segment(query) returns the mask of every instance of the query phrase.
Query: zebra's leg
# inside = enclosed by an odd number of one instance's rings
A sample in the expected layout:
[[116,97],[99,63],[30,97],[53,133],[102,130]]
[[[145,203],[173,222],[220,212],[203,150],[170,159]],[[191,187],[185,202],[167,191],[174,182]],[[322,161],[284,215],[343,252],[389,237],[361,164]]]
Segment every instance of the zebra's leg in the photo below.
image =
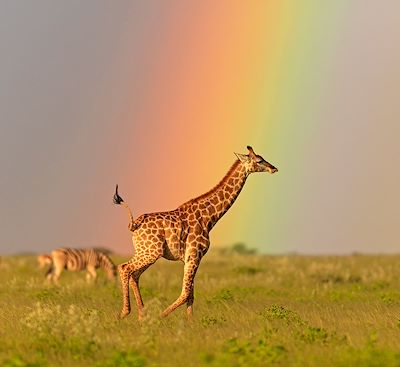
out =
[[53,264],[52,264],[47,271],[45,275],[46,280],[49,282],[51,282],[52,281],[54,268]]
[[52,277],[51,279],[55,282],[53,283],[59,284],[59,278],[61,273],[63,269],[63,267],[55,265],[52,273]]
[[87,272],[86,277],[87,281],[90,281],[91,279],[96,280],[97,274],[95,268],[92,266],[87,266]]
[[58,284],[59,277],[63,270],[67,268],[66,266],[67,266],[66,258],[64,253],[60,253],[57,251],[53,251],[51,256],[53,260],[53,262],[51,268],[51,275],[50,279],[55,283]]

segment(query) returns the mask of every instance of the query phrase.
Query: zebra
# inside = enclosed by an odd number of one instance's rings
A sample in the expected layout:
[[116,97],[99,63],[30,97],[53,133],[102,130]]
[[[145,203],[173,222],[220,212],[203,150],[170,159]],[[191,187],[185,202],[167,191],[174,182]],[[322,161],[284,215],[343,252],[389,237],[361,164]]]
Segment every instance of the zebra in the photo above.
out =
[[52,263],[52,258],[50,254],[41,254],[37,256],[37,258],[39,269],[43,269],[46,265],[51,265]]
[[88,249],[59,248],[51,252],[52,263],[46,274],[46,277],[49,281],[53,281],[57,283],[61,273],[64,269],[72,271],[80,271],[85,270],[87,271],[86,278],[87,280],[96,279],[97,275],[95,269],[100,268],[104,269],[107,273],[110,280],[114,280],[116,276],[116,266],[108,256],[102,252],[92,248]]

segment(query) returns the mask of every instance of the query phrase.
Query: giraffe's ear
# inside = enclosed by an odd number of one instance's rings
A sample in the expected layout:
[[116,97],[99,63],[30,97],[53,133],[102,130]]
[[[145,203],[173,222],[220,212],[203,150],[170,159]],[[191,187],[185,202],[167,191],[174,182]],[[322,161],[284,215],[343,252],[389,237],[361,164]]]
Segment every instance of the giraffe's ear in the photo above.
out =
[[236,153],[234,153],[240,161],[244,163],[249,161],[249,156],[247,155]]
[[251,146],[247,146],[247,148],[249,152],[249,156],[254,157],[255,157],[255,153],[252,147]]

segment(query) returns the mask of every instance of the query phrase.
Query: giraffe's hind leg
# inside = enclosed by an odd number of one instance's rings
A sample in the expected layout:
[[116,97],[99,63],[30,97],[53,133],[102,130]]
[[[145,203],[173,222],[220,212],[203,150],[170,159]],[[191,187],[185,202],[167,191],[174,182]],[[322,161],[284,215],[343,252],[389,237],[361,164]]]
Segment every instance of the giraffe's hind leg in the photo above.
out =
[[139,286],[139,281],[140,275],[152,264],[150,264],[134,272],[130,278],[130,285],[133,291],[136,301],[138,312],[138,318],[140,322],[142,320],[144,315],[143,314],[144,305],[141,294]]
[[123,304],[122,309],[120,315],[120,319],[126,316],[131,312],[129,289],[129,284],[130,284],[134,293],[138,309],[138,315],[139,321],[143,316],[143,307],[144,307],[139,287],[139,278],[142,273],[161,256],[155,256],[144,259],[140,259],[139,257],[134,257],[129,261],[118,266],[122,286],[123,300]]
[[118,267],[121,283],[123,298],[123,304],[122,309],[120,314],[120,318],[122,318],[126,316],[130,313],[131,309],[130,303],[129,286],[129,280],[131,276],[130,262],[125,262],[127,263],[120,264]]

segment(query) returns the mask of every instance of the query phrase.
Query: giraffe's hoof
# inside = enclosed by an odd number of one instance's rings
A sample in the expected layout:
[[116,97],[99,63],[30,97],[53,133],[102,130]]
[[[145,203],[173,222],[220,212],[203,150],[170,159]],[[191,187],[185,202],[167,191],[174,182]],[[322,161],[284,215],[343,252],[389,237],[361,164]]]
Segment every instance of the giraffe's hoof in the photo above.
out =
[[160,314],[160,318],[164,318],[168,316],[169,314],[169,312],[164,311]]
[[194,323],[193,314],[187,314],[187,321],[189,324],[193,324]]
[[121,312],[118,317],[120,320],[124,318],[130,314],[130,311],[121,311]]

